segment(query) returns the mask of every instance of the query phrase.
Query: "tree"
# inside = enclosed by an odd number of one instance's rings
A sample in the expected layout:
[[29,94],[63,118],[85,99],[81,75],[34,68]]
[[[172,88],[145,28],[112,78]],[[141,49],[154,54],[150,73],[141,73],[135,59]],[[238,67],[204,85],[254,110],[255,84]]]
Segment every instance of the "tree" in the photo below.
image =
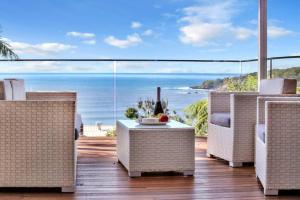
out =
[[18,57],[16,53],[13,52],[15,51],[13,51],[8,43],[4,41],[4,40],[0,35],[0,57],[3,57],[13,59],[18,59]]

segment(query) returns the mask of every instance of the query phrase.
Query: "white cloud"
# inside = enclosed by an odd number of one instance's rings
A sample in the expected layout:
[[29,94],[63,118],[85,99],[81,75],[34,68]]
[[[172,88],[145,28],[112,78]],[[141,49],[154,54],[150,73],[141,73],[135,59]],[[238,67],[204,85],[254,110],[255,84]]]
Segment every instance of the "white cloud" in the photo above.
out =
[[181,32],[180,39],[183,43],[188,44],[192,44],[198,46],[202,46],[211,45],[215,42],[212,41],[217,37],[222,36],[222,33],[228,24],[222,24],[202,23],[194,23],[186,26],[181,27],[180,30]]
[[95,41],[96,35],[97,34],[91,33],[86,33],[73,31],[71,32],[67,32],[66,35],[72,37],[76,38],[83,39],[82,42],[82,43],[90,45],[92,45],[96,44],[96,39]]
[[244,40],[247,39],[252,36],[256,36],[257,35],[255,30],[250,29],[242,27],[236,27],[238,28],[233,28],[233,32],[235,33],[235,37],[240,40]]
[[269,26],[268,29],[268,37],[271,38],[277,38],[287,36],[293,34],[294,32],[285,28],[276,26]]
[[71,32],[67,32],[66,35],[71,37],[75,37],[83,39],[92,39],[96,37],[97,36],[93,33],[86,33],[73,31]]
[[94,40],[85,40],[81,42],[85,43],[83,44],[94,45],[96,44],[96,40],[92,39]]
[[142,25],[140,22],[134,21],[131,23],[131,28],[136,29],[140,28]]
[[9,39],[5,39],[10,45],[14,51],[15,50],[17,54],[23,54],[42,55],[46,55],[59,53],[65,51],[71,50],[77,47],[72,45],[60,43],[46,43],[32,44],[23,42],[19,42],[13,41]]
[[144,37],[145,36],[149,36],[153,35],[154,32],[152,31],[154,30],[148,29],[147,30],[143,32]]
[[142,42],[142,40],[139,34],[135,33],[134,34],[128,35],[126,39],[119,39],[113,36],[109,36],[103,41],[112,46],[114,46],[120,48],[126,48],[137,45],[138,44]]
[[104,62],[92,63],[92,62],[87,65],[85,62],[68,62],[48,61],[40,61],[36,62],[30,62],[6,63],[5,66],[1,67],[0,69],[0,73],[55,73],[107,73],[111,73],[113,70],[112,64],[108,64]]
[[240,27],[233,25],[233,21],[232,19],[239,11],[238,7],[239,3],[235,0],[212,0],[210,1],[201,1],[202,5],[193,6],[184,8],[183,11],[184,14],[179,21],[180,23],[184,23],[184,25],[181,25],[179,38],[182,43],[186,44],[190,44],[196,46],[212,46],[221,45],[226,46],[226,42],[233,40],[245,40],[256,35],[255,30],[250,29],[245,27]]

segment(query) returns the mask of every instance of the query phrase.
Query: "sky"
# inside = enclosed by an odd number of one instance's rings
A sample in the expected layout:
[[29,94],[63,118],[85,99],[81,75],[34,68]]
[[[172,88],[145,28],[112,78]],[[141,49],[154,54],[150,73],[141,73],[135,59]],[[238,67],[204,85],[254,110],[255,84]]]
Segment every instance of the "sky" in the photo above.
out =
[[[258,0],[252,0],[100,0],[14,0],[6,1],[2,0],[0,16],[1,36],[16,52],[20,58],[133,58],[140,59],[144,58],[163,59],[248,59],[257,57],[257,30]],[[277,56],[296,55],[300,54],[300,28],[298,24],[300,17],[299,7],[300,1],[296,0],[268,0],[268,56]],[[153,63],[118,63],[118,71],[123,72],[153,72],[180,73],[184,72],[191,73],[197,72],[212,73],[220,72],[225,73],[233,73],[241,71],[239,65],[235,64],[228,65],[222,64]],[[5,64],[0,68],[0,72],[111,72],[113,68],[113,63],[76,63],[45,62],[41,63]],[[244,71],[256,70],[255,62],[244,67]]]

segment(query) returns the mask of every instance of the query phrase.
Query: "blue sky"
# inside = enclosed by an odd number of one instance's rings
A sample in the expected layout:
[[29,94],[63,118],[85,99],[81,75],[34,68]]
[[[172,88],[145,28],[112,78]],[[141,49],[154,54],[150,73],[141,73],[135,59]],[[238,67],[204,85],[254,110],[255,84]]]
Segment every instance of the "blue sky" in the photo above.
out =
[[[206,59],[244,59],[257,57],[257,0],[129,0],[26,0],[1,1],[0,23],[2,28],[2,36],[14,48],[21,58],[141,58]],[[299,8],[300,0],[268,0],[269,34],[269,56],[293,55],[300,54],[300,39],[298,22],[300,18]],[[182,64],[175,64],[166,63],[162,71],[169,72],[211,72],[236,72],[238,67],[228,67],[224,65],[220,67],[191,65],[185,69]],[[32,71],[36,70],[49,71],[56,71],[62,69],[66,71],[83,71],[82,64],[76,66],[70,63],[66,64],[55,62],[28,64],[21,69]],[[159,64],[139,63],[125,63],[120,65],[121,72],[143,71]],[[101,64],[97,63],[91,63],[86,71],[98,71]],[[112,65],[102,64],[109,67],[103,71],[112,71]],[[18,65],[15,69],[11,67],[7,70],[19,70]]]

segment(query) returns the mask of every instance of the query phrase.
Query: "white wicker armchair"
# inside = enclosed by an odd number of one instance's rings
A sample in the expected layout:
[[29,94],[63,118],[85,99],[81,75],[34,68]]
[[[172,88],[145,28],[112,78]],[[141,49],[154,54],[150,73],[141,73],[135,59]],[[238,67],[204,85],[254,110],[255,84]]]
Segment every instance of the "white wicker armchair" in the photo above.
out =
[[300,158],[299,154],[300,150],[300,97],[258,97],[258,111],[256,135],[256,155],[255,153],[256,176],[260,181],[264,188],[264,195],[278,195],[278,190],[289,190],[300,189]]
[[[76,92],[26,92],[26,100],[0,100],[0,187],[22,187],[26,188],[31,187],[58,187],[62,189],[62,192],[73,192],[75,188],[76,170],[76,145],[74,132],[76,107]],[[0,80],[0,99],[4,99],[4,91],[3,82]]]
[[207,157],[215,156],[223,159],[229,161],[229,165],[232,167],[240,167],[247,162],[254,162],[254,138],[256,119],[257,96],[262,95],[274,95],[281,96],[284,94],[296,94],[296,89],[297,81],[288,79],[271,79],[267,80],[262,80],[260,87],[260,93],[230,92],[209,92],[208,111],[208,138]]
[[[228,161],[232,167],[241,167],[243,162],[253,162],[254,158],[254,136],[256,113],[256,99],[259,93],[240,93],[218,92],[210,92],[209,96],[208,119],[208,141],[207,154],[219,157]],[[222,126],[213,123],[211,118],[213,113],[230,113],[229,126]]]

